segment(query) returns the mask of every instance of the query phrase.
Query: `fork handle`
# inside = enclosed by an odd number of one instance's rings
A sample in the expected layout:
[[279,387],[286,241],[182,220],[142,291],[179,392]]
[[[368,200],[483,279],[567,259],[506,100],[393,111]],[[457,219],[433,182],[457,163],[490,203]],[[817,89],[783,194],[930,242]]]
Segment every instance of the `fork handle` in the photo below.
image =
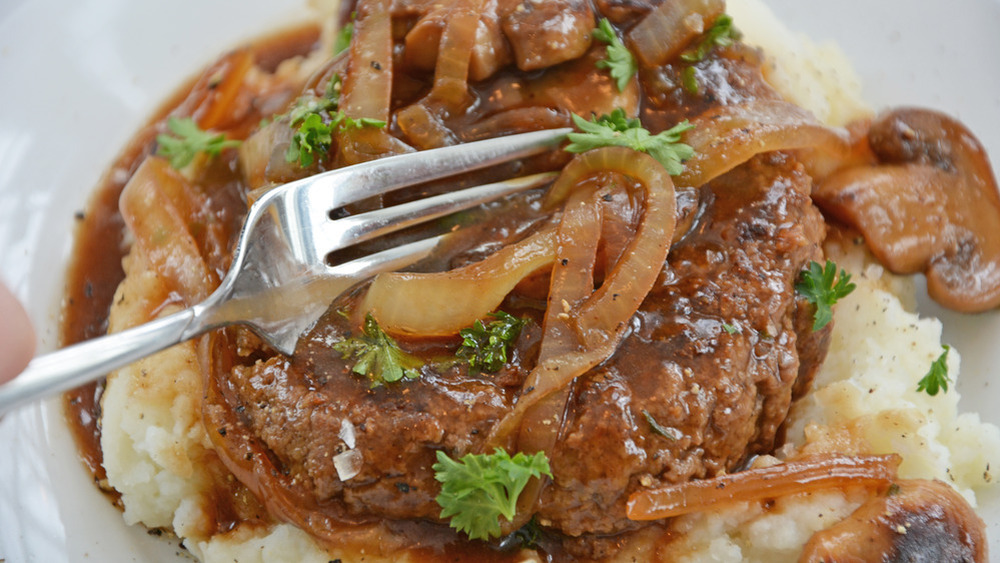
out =
[[116,333],[100,337],[34,358],[20,375],[11,381],[0,386],[0,414],[28,402],[78,386],[103,376],[132,362],[194,337],[202,331],[196,324],[197,310],[189,308],[162,318]]

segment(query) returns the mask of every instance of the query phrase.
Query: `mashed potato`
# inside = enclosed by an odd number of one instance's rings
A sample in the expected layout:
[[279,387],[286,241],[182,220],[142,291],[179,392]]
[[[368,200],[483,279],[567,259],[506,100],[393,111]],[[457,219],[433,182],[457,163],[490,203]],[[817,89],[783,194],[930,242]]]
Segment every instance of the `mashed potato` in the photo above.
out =
[[[941,352],[941,323],[936,319],[922,318],[903,305],[913,302],[913,287],[909,280],[893,276],[869,258],[864,248],[849,241],[827,243],[827,255],[852,273],[857,289],[836,305],[832,340],[826,360],[816,375],[811,393],[795,405],[788,421],[788,442],[779,454],[827,451],[866,454],[898,453],[904,458],[899,473],[902,478],[940,479],[952,485],[975,507],[975,492],[993,484],[990,468],[1000,462],[1000,428],[980,421],[978,413],[958,413],[959,393],[953,389],[932,397],[916,390],[917,384]],[[865,499],[836,491],[778,499],[767,511],[758,505],[738,505],[719,512],[682,516],[678,528],[686,533],[679,548],[681,561],[732,562],[748,561],[771,562],[796,560],[803,545],[813,533],[826,528],[850,514]],[[954,348],[948,355],[949,374],[957,380],[960,359]]]
[[[991,484],[990,467],[1000,467],[1000,430],[970,413],[958,414],[958,394],[954,389],[933,397],[916,391],[917,382],[941,352],[940,322],[912,313],[912,288],[905,280],[889,275],[851,243],[831,244],[828,251],[839,264],[852,272],[859,288],[836,306],[836,321],[829,356],[817,376],[811,394],[796,406],[789,421],[788,445],[779,454],[836,449],[864,453],[900,453],[904,460],[900,471],[903,478],[936,478],[950,483],[974,504],[976,491]],[[103,450],[109,485],[121,492],[126,522],[174,531],[197,558],[215,562],[326,562],[341,555],[324,551],[305,533],[289,525],[245,526],[217,535],[210,513],[213,480],[226,472],[212,451],[201,416],[202,379],[193,341],[131,365],[110,376],[103,400]],[[675,523],[683,538],[671,545],[671,557],[686,561],[794,561],[809,536],[849,515],[863,500],[848,493],[833,491],[780,499],[766,511],[757,505],[740,505],[712,513],[687,515]],[[847,61],[834,46],[818,47],[784,29],[757,0],[731,1],[728,8],[749,42],[764,46],[771,58],[768,79],[788,98],[807,108],[828,124],[842,124],[869,112],[858,96],[859,84]],[[137,249],[126,259],[127,278],[119,289],[111,314],[110,329],[116,331],[172,311],[153,311],[168,292]],[[959,355],[955,349],[948,356],[949,374],[958,377]],[[377,554],[367,553],[365,561],[384,559]],[[634,554],[655,557],[639,546]]]

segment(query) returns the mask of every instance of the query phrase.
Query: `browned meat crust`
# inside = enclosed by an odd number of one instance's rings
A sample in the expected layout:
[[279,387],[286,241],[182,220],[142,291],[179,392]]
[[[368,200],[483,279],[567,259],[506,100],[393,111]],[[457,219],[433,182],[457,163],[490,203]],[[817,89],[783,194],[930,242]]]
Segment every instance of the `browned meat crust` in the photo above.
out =
[[[624,514],[624,501],[635,488],[663,482],[677,482],[735,469],[751,454],[771,451],[790,404],[792,386],[799,370],[793,282],[808,261],[817,258],[825,227],[807,195],[810,182],[794,159],[780,154],[759,158],[703,188],[699,216],[692,231],[674,247],[658,284],[632,321],[631,335],[611,360],[579,380],[562,442],[550,454],[555,479],[544,494],[540,522],[570,535],[617,532],[632,526]],[[441,508],[433,501],[439,489],[431,470],[436,449],[452,452],[477,451],[492,424],[510,407],[520,372],[530,368],[535,328],[522,339],[514,371],[496,379],[451,368],[441,375],[426,369],[422,379],[370,389],[367,380],[355,376],[330,344],[342,337],[346,325],[334,311],[305,340],[294,359],[276,358],[233,371],[230,379],[237,409],[285,476],[285,486],[317,499],[323,510],[334,510],[344,517],[436,518]],[[346,419],[356,430],[357,449],[365,460],[360,473],[347,481],[339,479],[331,458],[348,447],[340,435]],[[645,415],[671,430],[659,436]]]
[[[821,217],[808,198],[809,180],[793,160],[778,154],[753,161],[702,189],[701,217],[689,235],[671,249],[667,267],[632,322],[632,332],[614,357],[579,381],[565,438],[551,457],[555,479],[544,497],[541,517],[567,533],[609,532],[625,528],[624,503],[631,491],[652,484],[681,482],[735,469],[750,455],[773,449],[777,430],[786,417],[799,364],[796,346],[794,280],[803,266],[820,255],[819,244],[825,231]],[[669,432],[667,437],[654,431],[646,413]]]

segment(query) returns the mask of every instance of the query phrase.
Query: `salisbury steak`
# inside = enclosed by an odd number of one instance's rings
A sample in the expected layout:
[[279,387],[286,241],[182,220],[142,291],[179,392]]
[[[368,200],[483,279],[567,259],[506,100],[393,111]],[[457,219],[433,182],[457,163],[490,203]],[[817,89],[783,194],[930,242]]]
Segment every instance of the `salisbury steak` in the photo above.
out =
[[[614,532],[631,527],[623,508],[629,493],[641,487],[705,477],[736,469],[751,455],[771,451],[788,410],[799,365],[795,279],[811,259],[819,259],[824,226],[808,195],[810,180],[792,157],[776,154],[759,157],[701,189],[697,218],[689,232],[673,246],[655,287],[632,320],[629,333],[614,357],[577,380],[561,442],[549,453],[554,479],[544,492],[538,522],[571,535]],[[433,500],[439,490],[431,469],[437,449],[456,456],[481,450],[490,428],[515,400],[519,385],[534,361],[540,329],[531,325],[522,335],[512,364],[497,376],[470,373],[463,367],[429,363],[420,378],[370,389],[369,381],[350,372],[351,365],[330,347],[350,329],[337,307],[351,306],[349,301],[336,305],[301,344],[294,358],[274,357],[234,367],[225,384],[226,409],[239,415],[227,419],[213,406],[208,419],[238,425],[268,461],[249,465],[265,479],[276,479],[291,497],[311,499],[309,509],[338,519],[401,518],[437,518],[441,508]],[[347,480],[339,478],[333,459],[353,446],[361,463]],[[454,351],[455,342],[406,345],[427,358]]]

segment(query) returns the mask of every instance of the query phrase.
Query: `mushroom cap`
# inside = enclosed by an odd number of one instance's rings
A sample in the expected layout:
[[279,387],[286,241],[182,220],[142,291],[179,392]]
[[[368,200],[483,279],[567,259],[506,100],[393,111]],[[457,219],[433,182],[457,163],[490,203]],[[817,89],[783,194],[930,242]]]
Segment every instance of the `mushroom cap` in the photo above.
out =
[[902,108],[885,113],[872,123],[867,139],[878,163],[845,169],[830,176],[813,191],[813,198],[824,211],[858,229],[877,258],[891,271],[902,274],[925,272],[930,296],[946,307],[965,312],[980,312],[1000,305],[1000,194],[987,155],[972,133],[957,120],[935,111],[916,108]]

